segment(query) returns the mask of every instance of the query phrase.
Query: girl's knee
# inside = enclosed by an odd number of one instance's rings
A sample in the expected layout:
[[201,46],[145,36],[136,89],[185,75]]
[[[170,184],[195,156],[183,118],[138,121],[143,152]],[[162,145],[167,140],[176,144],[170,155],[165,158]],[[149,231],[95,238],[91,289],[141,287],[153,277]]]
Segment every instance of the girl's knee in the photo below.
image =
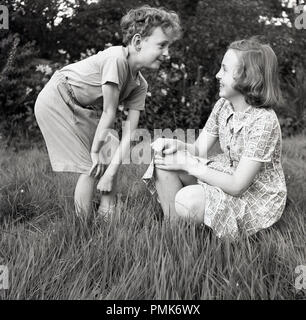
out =
[[154,169],[155,171],[156,176],[164,176],[170,173],[169,172],[169,171],[164,170],[157,168]]
[[166,180],[173,176],[178,175],[174,172],[176,171],[170,171],[164,170],[157,168],[155,168],[155,178],[159,179],[160,180]]
[[175,197],[175,209],[177,214],[181,217],[187,218],[189,215],[189,214],[191,207],[191,202],[189,189],[188,187],[184,187],[178,191]]
[[205,201],[204,192],[201,186],[197,185],[192,185],[183,188],[176,193],[175,200],[175,208],[177,213],[180,217],[187,218],[191,218],[202,223],[204,218]]

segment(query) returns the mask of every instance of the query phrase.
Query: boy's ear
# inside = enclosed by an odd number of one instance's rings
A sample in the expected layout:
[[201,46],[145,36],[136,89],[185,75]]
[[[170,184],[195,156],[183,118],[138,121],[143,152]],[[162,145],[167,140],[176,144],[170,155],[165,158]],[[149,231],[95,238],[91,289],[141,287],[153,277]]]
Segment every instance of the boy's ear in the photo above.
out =
[[131,44],[135,47],[136,51],[140,51],[141,49],[142,39],[141,35],[137,33],[137,34],[134,35],[131,42],[133,43]]

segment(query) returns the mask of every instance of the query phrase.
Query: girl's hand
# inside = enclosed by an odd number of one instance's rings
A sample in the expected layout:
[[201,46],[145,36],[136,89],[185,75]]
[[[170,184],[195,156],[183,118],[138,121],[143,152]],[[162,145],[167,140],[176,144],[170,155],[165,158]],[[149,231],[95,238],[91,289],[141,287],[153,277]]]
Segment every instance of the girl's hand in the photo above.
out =
[[92,162],[93,164],[90,171],[89,175],[92,177],[97,178],[103,174],[105,170],[105,165],[102,164],[99,158],[99,153],[96,153],[92,152],[91,155]]
[[154,158],[154,163],[157,169],[158,168],[164,170],[170,170],[177,171],[181,170],[184,171],[188,171],[189,167],[199,163],[199,161],[193,157],[190,153],[183,151],[178,151],[174,154],[166,155],[165,157],[159,156],[161,155],[156,155]]
[[114,177],[106,173],[100,179],[97,185],[97,190],[99,190],[101,192],[110,192],[112,190],[113,182]]
[[183,148],[183,142],[179,140],[175,139],[159,138],[158,137],[151,145],[152,149],[157,153],[160,154],[169,155],[175,153]]

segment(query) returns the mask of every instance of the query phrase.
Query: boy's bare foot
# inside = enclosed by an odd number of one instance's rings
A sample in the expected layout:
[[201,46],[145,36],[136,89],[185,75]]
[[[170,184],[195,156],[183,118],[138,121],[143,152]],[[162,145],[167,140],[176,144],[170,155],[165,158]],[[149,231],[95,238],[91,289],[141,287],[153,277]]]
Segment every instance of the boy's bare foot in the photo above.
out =
[[104,196],[106,197],[102,197],[101,202],[97,211],[97,213],[98,217],[103,218],[104,221],[106,222],[110,222],[112,218],[112,216],[114,216],[116,212],[116,196]]
[[106,222],[110,222],[113,216],[115,215],[116,211],[116,206],[115,204],[113,205],[108,207],[104,207],[100,206],[97,212],[98,217],[103,219]]

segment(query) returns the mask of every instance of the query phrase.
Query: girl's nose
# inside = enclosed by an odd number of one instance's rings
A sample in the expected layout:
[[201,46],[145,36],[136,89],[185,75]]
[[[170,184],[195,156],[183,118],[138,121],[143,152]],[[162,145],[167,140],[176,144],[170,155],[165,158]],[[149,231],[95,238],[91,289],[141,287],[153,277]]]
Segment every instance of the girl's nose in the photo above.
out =
[[219,81],[221,79],[220,74],[220,69],[216,75],[216,77]]

